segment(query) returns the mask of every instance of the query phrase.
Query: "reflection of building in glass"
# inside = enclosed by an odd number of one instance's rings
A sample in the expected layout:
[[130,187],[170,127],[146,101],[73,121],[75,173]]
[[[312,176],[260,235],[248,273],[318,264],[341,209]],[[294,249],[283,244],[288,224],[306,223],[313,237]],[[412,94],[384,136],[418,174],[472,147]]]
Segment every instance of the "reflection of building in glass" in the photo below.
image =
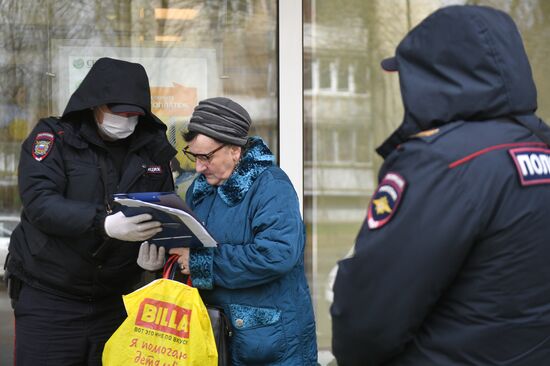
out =
[[368,30],[362,23],[342,27],[340,22],[332,23],[319,23],[310,17],[306,6],[305,18],[308,22],[304,23],[304,207],[304,218],[308,227],[308,248],[312,253],[307,257],[312,269],[310,280],[314,298],[320,356],[329,358],[331,328],[328,309],[330,302],[325,297],[326,288],[331,282],[329,273],[334,270],[336,261],[352,246],[356,228],[364,217],[366,204],[375,184],[373,157],[374,143],[370,127],[372,95],[369,89],[370,78],[367,58]]
[[[485,0],[480,1],[448,0],[409,1],[359,0],[331,1],[307,0],[302,2],[304,9],[304,156],[304,217],[308,226],[308,248],[311,248],[312,274],[310,281],[315,300],[319,347],[322,352],[330,350],[331,326],[328,311],[332,295],[331,289],[337,261],[350,254],[359,228],[365,216],[368,201],[376,183],[378,170],[382,161],[373,150],[401,123],[403,112],[397,74],[383,72],[378,65],[383,58],[393,55],[395,47],[407,31],[439,7],[453,4],[472,3],[496,7],[510,14],[517,22],[523,36],[536,80],[544,80],[549,71],[548,51],[543,34],[548,34],[550,28],[547,15],[550,9],[543,0],[534,0],[530,2]],[[539,100],[539,115],[547,120],[549,105],[541,102],[550,90],[550,83],[538,82]]]
[[402,120],[401,102],[396,75],[387,75],[382,72],[379,65],[381,59],[392,54],[400,36],[407,31],[408,19],[407,2],[395,2],[350,0],[343,2],[328,2],[311,0],[304,2],[304,122],[305,126],[304,199],[305,207],[304,216],[308,225],[308,245],[311,249],[312,273],[311,281],[317,318],[318,343],[321,356],[330,361],[331,331],[329,308],[332,298],[332,287],[337,261],[350,254],[359,228],[365,216],[367,205],[377,183],[377,172],[382,160],[374,150]]
[[[369,75],[365,50],[367,46],[367,30],[360,26],[345,29],[308,23],[304,25],[304,89],[305,157],[304,186],[306,217],[314,217],[319,221],[341,222],[360,221],[364,214],[364,207],[359,206],[372,191],[375,180],[373,173],[373,153],[374,149],[372,136],[369,132],[370,112]],[[314,207],[313,200],[323,199],[323,205]]]

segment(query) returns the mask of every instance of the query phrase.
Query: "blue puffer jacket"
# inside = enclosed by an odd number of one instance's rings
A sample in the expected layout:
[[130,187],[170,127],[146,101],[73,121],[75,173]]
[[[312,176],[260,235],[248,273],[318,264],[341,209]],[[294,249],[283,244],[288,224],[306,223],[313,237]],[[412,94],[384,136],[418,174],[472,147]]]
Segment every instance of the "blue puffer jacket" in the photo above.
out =
[[201,290],[201,295],[205,303],[221,305],[229,316],[234,330],[231,347],[233,365],[316,365],[317,354],[314,316],[303,264],[305,237],[297,196],[286,174],[274,164],[274,156],[260,138],[253,136],[239,164],[229,179],[219,187],[210,186],[203,175],[199,176],[188,189],[186,197],[189,205],[220,245],[215,249],[192,250],[190,257],[190,265],[193,285]]

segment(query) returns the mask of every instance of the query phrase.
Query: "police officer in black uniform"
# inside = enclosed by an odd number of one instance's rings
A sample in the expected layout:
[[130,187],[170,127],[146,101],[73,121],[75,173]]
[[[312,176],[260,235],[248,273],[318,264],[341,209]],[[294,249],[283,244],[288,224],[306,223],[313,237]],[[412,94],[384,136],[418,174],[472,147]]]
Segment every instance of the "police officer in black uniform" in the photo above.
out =
[[409,32],[397,48],[395,57],[382,61],[385,70],[398,71],[405,112],[403,124],[378,150],[385,160],[379,175],[379,185],[371,200],[366,219],[358,235],[353,256],[340,262],[334,288],[334,302],[331,308],[333,327],[333,351],[339,366],[400,365],[537,366],[550,364],[550,129],[534,114],[537,107],[535,86],[519,32],[509,15],[491,8],[474,6],[453,6],[438,10]]
[[136,263],[140,243],[160,231],[160,224],[147,214],[127,217],[113,204],[112,194],[122,192],[173,191],[174,187],[169,164],[176,152],[165,136],[166,127],[151,111],[148,77],[142,65],[110,58],[98,59],[71,98],[61,118],[42,118],[23,144],[19,167],[19,186],[23,207],[20,225],[13,232],[9,248],[10,258],[7,265],[16,321],[16,360],[18,365],[100,365],[103,345],[126,316],[121,297],[132,290],[139,281],[142,271]]

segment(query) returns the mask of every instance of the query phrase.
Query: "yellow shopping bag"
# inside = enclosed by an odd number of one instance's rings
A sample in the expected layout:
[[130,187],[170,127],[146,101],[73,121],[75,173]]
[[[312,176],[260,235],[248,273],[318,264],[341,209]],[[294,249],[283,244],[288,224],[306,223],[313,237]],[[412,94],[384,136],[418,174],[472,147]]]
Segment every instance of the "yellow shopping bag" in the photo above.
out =
[[107,366],[134,365],[169,366],[185,366],[189,365],[212,366],[217,366],[218,355],[208,313],[197,290],[182,283],[167,279],[157,279],[149,284],[123,297],[124,302],[128,317],[106,343],[102,357],[103,365]]

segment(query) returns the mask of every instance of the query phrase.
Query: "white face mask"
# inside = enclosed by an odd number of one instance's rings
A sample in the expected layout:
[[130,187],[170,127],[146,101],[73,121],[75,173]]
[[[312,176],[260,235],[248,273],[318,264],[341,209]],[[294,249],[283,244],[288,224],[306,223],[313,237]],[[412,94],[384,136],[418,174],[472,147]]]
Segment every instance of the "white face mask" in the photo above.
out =
[[138,122],[138,116],[125,117],[113,114],[107,113],[103,113],[103,123],[99,124],[98,122],[98,126],[102,133],[108,137],[114,139],[121,139],[125,138],[129,136],[133,133]]

